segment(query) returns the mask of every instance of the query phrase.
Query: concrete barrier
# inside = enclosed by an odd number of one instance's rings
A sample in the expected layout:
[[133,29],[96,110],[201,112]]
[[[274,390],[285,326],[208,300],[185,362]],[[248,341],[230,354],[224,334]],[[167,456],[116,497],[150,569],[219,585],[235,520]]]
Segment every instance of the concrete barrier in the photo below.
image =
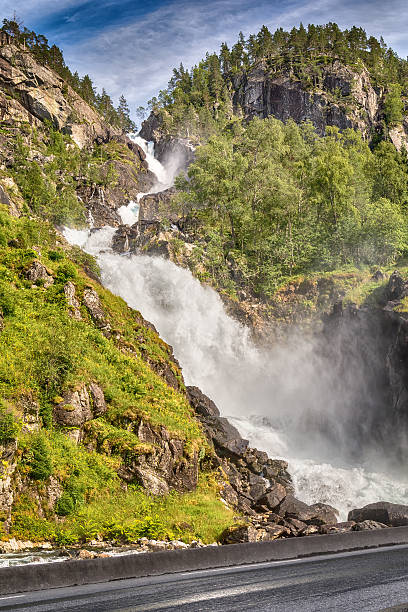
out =
[[88,560],[72,560],[58,563],[34,564],[0,569],[0,595],[4,595],[46,589],[105,582],[116,580],[172,573],[299,558],[315,555],[352,551],[385,546],[408,544],[408,527],[399,527],[372,531],[350,532],[342,534],[321,535],[286,539],[267,542],[237,544],[225,546],[146,553]]

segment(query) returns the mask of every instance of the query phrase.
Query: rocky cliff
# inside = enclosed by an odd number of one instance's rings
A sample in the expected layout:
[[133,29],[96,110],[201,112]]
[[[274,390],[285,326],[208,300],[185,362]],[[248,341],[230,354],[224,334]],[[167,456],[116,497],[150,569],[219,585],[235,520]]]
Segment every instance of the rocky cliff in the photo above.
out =
[[87,176],[82,167],[71,170],[70,178],[74,185],[78,199],[92,216],[96,226],[120,224],[120,218],[116,210],[136,197],[139,192],[148,191],[155,179],[147,168],[144,151],[124,134],[110,125],[92,108],[54,71],[38,63],[29,52],[13,44],[2,44],[0,48],[0,117],[2,128],[0,140],[3,167],[12,168],[15,163],[15,136],[22,138],[30,151],[30,159],[41,167],[54,160],[43,153],[42,143],[47,137],[47,125],[68,137],[73,158],[76,147],[85,153],[92,151],[94,156],[99,150],[100,160],[98,176]]

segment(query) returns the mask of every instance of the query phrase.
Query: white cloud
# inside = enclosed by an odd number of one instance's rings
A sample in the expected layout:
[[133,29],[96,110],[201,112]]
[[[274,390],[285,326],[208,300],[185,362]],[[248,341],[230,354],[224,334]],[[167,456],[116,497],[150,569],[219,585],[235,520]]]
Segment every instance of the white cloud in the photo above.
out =
[[205,2],[179,0],[162,7],[133,23],[114,29],[108,29],[96,37],[65,51],[68,58],[81,73],[90,72],[98,86],[103,86],[116,98],[122,91],[133,107],[142,104],[167,84],[172,68],[182,61],[185,66],[195,65],[209,51],[218,50],[222,41],[234,43],[240,29],[246,34],[258,31],[263,23],[273,29],[279,26],[290,28],[301,21],[305,24],[335,21],[343,28],[354,24],[363,26],[369,34],[381,35],[402,54],[407,53],[408,46],[405,33],[408,29],[408,14],[405,0],[389,0],[386,5],[378,0],[319,0],[304,2],[283,2],[266,0],[254,3],[249,0],[212,0]]
[[[402,57],[408,53],[408,13],[405,0],[265,0],[174,0],[169,3],[123,26],[107,26],[102,32],[79,43],[69,42],[63,47],[67,63],[82,74],[89,73],[98,87],[104,87],[116,99],[123,92],[133,108],[141,104],[165,87],[174,67],[181,62],[188,67],[198,62],[206,53],[218,50],[223,40],[233,45],[240,30],[246,35],[257,32],[263,23],[273,30],[278,27],[290,28],[301,21],[305,24],[335,21],[343,28],[361,24],[370,35],[382,36]],[[19,0],[17,10],[27,22],[32,15],[40,23],[39,15],[50,17],[54,12],[78,7],[84,3],[80,0],[60,0],[58,6],[50,0]],[[0,0],[0,9],[11,14],[16,5],[15,0]],[[87,24],[79,24],[82,31]],[[77,16],[71,12],[71,20]]]

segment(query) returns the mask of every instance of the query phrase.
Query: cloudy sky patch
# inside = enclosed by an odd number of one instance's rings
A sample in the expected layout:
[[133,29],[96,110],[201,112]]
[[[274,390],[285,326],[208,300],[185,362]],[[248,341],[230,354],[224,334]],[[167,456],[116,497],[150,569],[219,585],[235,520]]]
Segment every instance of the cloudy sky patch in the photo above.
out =
[[287,29],[300,24],[337,22],[342,29],[356,25],[364,27],[369,35],[381,36],[404,58],[408,53],[408,8],[406,0],[272,0],[206,0],[99,0],[59,0],[58,4],[49,0],[8,0],[0,0],[0,16],[11,17],[15,9],[26,26],[44,34],[62,48],[69,66],[81,74],[89,73],[98,88],[104,87],[116,101],[123,92],[134,110],[166,86],[174,67],[182,62],[187,67],[194,65],[208,52],[217,51],[223,41],[233,45],[240,30],[246,35],[257,32],[264,23],[272,30],[280,26]]

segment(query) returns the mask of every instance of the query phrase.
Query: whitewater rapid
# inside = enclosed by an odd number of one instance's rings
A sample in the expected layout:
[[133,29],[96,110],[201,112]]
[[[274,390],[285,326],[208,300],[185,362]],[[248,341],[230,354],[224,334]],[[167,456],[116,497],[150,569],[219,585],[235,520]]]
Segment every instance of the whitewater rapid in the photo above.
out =
[[[65,229],[66,238],[97,258],[103,284],[155,325],[163,339],[173,346],[174,352],[182,367],[186,384],[195,385],[214,400],[223,415],[229,418],[251,445],[267,452],[270,456],[287,460],[298,497],[308,503],[325,502],[339,509],[341,518],[346,520],[349,509],[381,500],[403,503],[408,502],[408,484],[394,479],[382,472],[359,466],[348,465],[340,441],[337,449],[310,426],[314,419],[320,423],[327,419],[331,426],[335,421],[329,412],[338,408],[330,404],[330,384],[317,384],[313,347],[311,343],[298,337],[272,350],[257,348],[251,340],[249,330],[227,315],[221,300],[215,291],[203,285],[188,271],[163,258],[114,253],[110,247],[115,228],[107,227],[87,232]],[[146,152],[149,168],[158,176],[157,192],[173,180],[154,157],[147,144],[138,140]],[[136,203],[130,202],[121,213],[123,219],[133,223],[138,213]],[[322,414],[322,404],[329,414]],[[337,438],[341,441],[341,430]]]

